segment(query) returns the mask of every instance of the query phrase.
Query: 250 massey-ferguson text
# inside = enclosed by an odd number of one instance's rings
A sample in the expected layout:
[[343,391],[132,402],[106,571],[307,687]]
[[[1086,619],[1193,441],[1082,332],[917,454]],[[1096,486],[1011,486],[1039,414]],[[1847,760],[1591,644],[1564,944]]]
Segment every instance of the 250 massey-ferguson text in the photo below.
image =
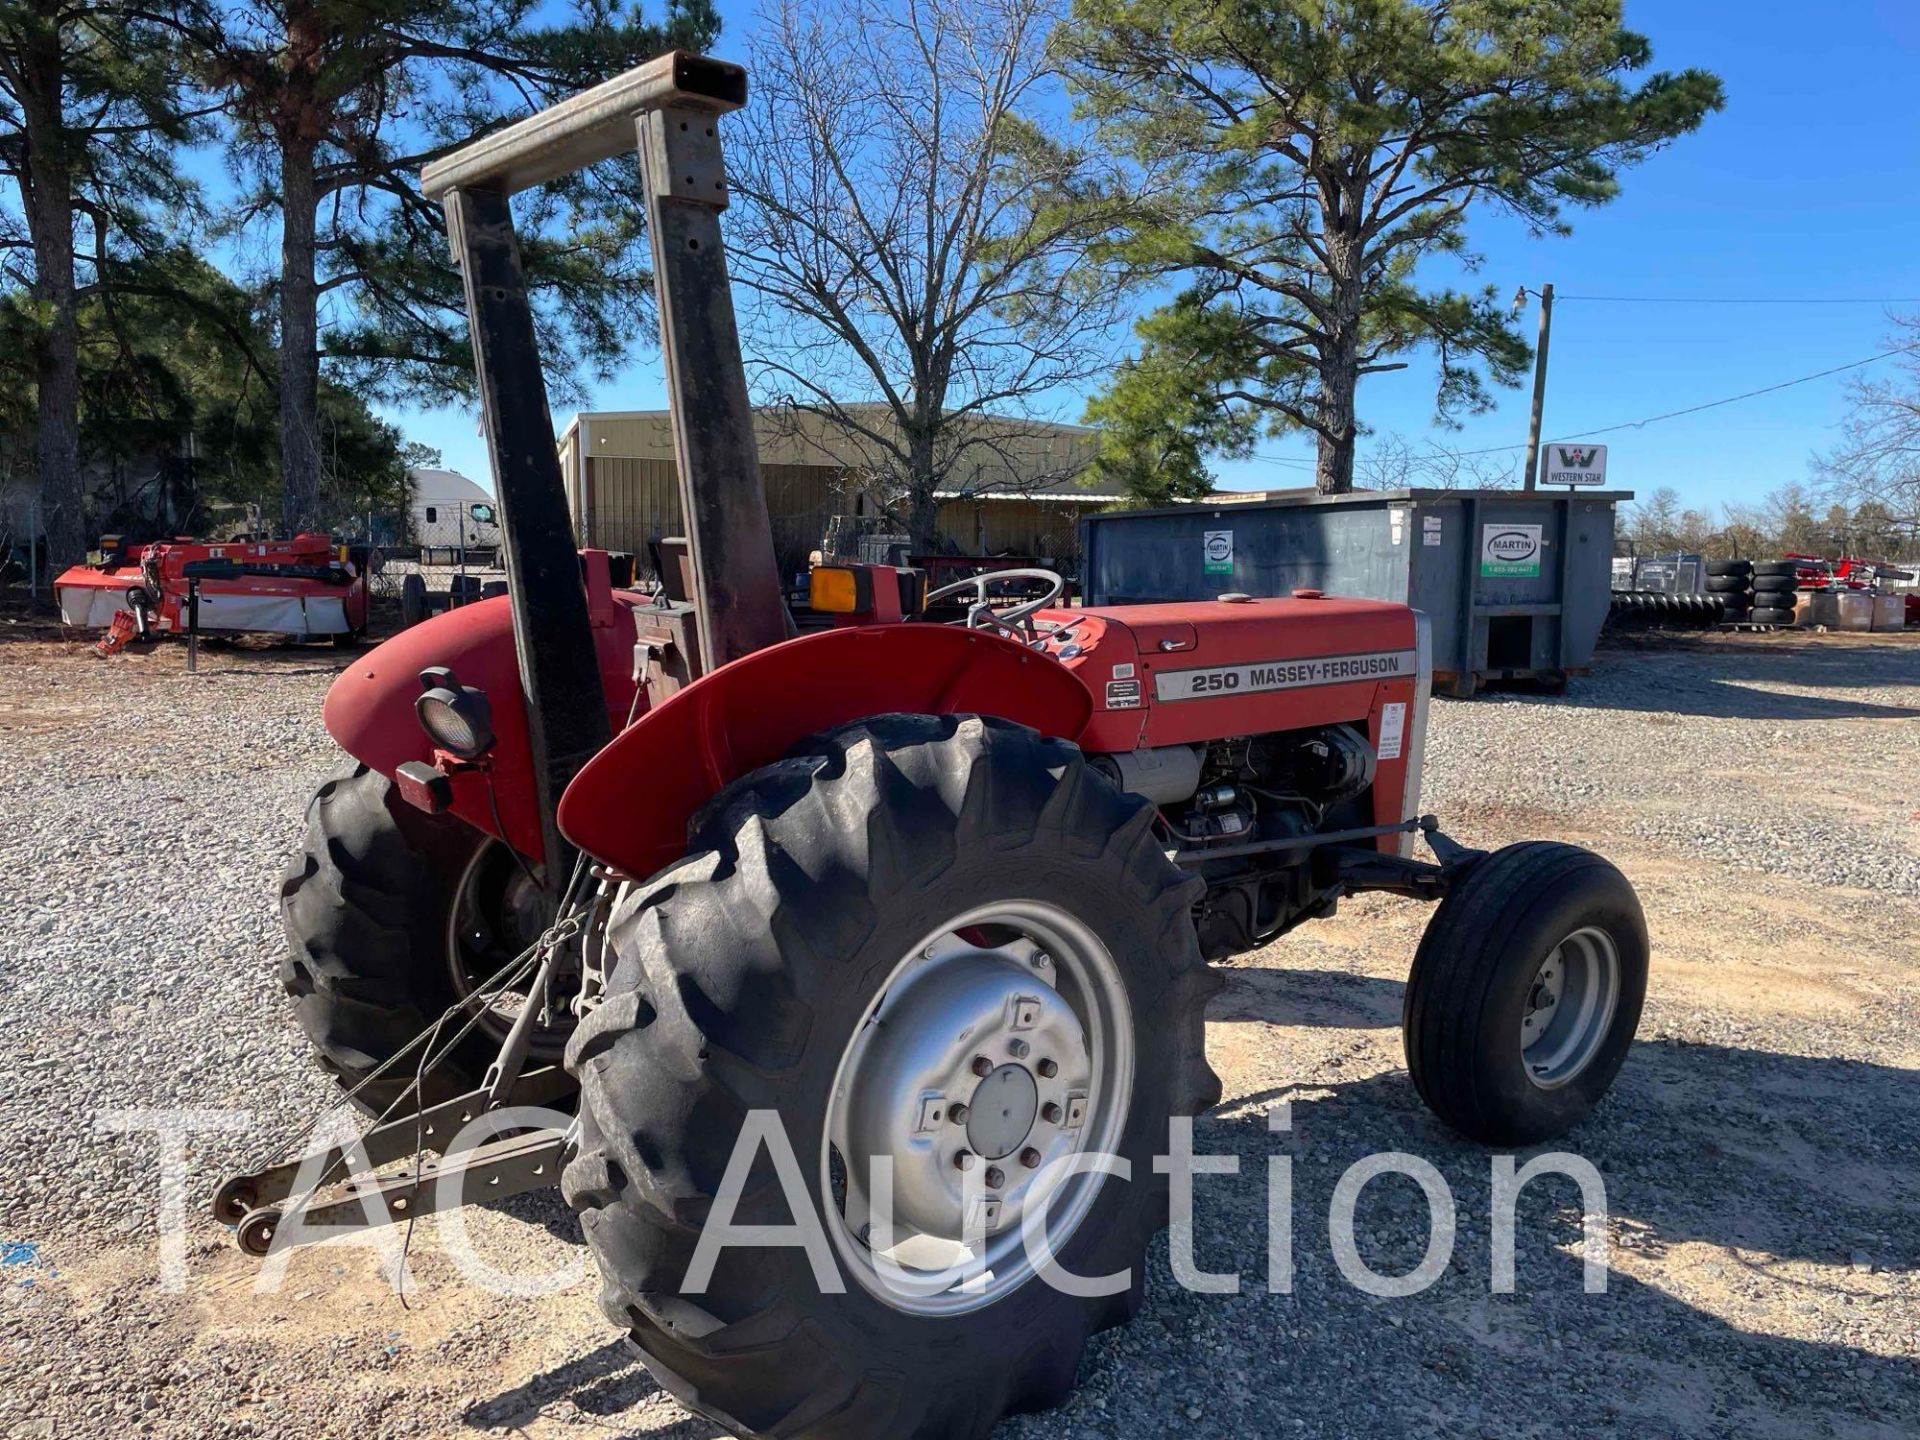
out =
[[[1168,1124],[1220,1098],[1202,1046],[1210,960],[1263,945],[1357,891],[1384,890],[1438,901],[1407,985],[1404,1044],[1413,1084],[1446,1123],[1491,1145],[1539,1142],[1576,1124],[1605,1093],[1632,1042],[1648,972],[1646,928],[1632,888],[1606,861],[1570,845],[1530,842],[1485,855],[1452,844],[1418,808],[1431,667],[1424,618],[1403,606],[1317,595],[1088,610],[1068,603],[1059,575],[1002,573],[931,593],[913,570],[823,563],[811,588],[836,628],[795,639],[781,596],[728,291],[719,219],[727,197],[716,118],[746,101],[739,68],[676,54],[479,142],[428,169],[462,264],[505,535],[510,593],[408,629],[348,668],[326,699],[326,725],[357,764],[320,788],[284,897],[287,990],[322,1059],[379,1119],[349,1155],[327,1150],[228,1180],[214,1202],[248,1249],[419,1214],[454,1194],[492,1197],[560,1180],[606,1280],[602,1302],[674,1395],[742,1435],[980,1437],[1004,1414],[1062,1400],[1087,1336],[1134,1313],[1149,1240],[1166,1221]],[[613,590],[604,554],[574,549],[508,204],[510,193],[637,147],[641,151],[691,566],[683,600]],[[740,1195],[721,1197],[731,1158],[773,1117],[845,1283],[824,1288],[800,1247],[726,1246],[701,1284],[687,1283],[704,1224],[722,1201],[740,1226],[793,1223],[770,1144],[756,1144]],[[553,1105],[574,1120],[449,1153],[446,1139],[471,1119],[519,1103]],[[1093,1298],[1055,1280],[1131,1270],[1129,1289]],[[959,595],[963,623],[931,623],[927,606]],[[992,591],[1024,580],[1038,591],[1010,605]]]

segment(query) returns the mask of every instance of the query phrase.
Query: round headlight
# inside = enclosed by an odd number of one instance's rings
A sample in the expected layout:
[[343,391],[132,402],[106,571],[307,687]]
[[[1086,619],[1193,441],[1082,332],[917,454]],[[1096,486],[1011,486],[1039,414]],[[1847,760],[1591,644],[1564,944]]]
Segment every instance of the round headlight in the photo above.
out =
[[494,739],[490,721],[490,707],[483,693],[468,686],[457,690],[436,686],[424,692],[416,701],[416,715],[423,729],[438,747],[463,759],[476,759],[490,748]]

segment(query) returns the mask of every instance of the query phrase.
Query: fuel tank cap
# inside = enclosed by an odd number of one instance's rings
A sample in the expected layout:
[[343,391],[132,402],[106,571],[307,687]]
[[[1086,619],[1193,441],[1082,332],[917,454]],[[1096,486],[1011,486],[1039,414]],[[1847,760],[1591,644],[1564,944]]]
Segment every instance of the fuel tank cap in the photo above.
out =
[[1293,597],[1297,599],[1309,600],[1323,598],[1324,591],[1316,588],[1294,588],[1292,592]]
[[1225,592],[1215,597],[1218,602],[1234,604],[1243,603],[1250,603],[1253,597],[1249,594],[1242,592]]

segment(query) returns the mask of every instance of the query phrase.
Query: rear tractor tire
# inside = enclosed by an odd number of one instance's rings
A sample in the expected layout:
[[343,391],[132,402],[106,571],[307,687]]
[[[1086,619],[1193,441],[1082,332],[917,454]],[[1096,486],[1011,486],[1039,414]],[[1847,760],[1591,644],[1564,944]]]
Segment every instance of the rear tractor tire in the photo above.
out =
[[[1087,1337],[1131,1318],[1141,1299],[1145,1248],[1166,1221],[1167,1179],[1151,1169],[1172,1116],[1197,1114],[1220,1095],[1203,1050],[1203,1007],[1220,982],[1203,964],[1189,912],[1198,883],[1174,868],[1154,839],[1148,805],[1111,787],[1072,745],[995,718],[886,715],[835,730],[721,791],[694,822],[690,857],[623,897],[607,929],[616,960],[606,1001],[584,1018],[567,1055],[581,1083],[581,1149],[562,1179],[603,1275],[602,1307],[630,1335],[657,1379],[687,1406],[739,1434],[798,1440],[978,1440],[1005,1414],[1049,1408],[1068,1397]],[[801,1248],[726,1245],[701,1293],[690,1293],[686,1276],[748,1116],[768,1112],[791,1147],[807,1207],[822,1224],[843,1294],[824,1294]],[[1059,1268],[1085,1278],[1132,1272],[1116,1293],[1090,1298],[1062,1293],[1028,1262],[1019,1234],[1027,1222],[1046,1227]],[[754,1162],[734,1225],[795,1224],[763,1143],[747,1140]],[[1103,1151],[1131,1162],[1130,1181],[1083,1172],[1041,1195],[1060,1162]],[[892,1157],[892,1229],[872,1205],[873,1160]],[[971,1258],[986,1268],[973,1293],[939,1269]]]
[[[417,1050],[374,1080],[374,1072],[537,937],[545,921],[537,893],[505,846],[453,817],[428,815],[404,802],[384,775],[357,764],[324,783],[309,802],[305,842],[281,885],[281,912],[288,945],[279,976],[321,1064],[348,1090],[363,1084],[355,1104],[376,1115],[404,1095],[416,1076]],[[502,997],[422,1080],[424,1104],[452,1098],[478,1087],[511,1024],[515,994]],[[558,1062],[568,1033],[563,1022],[534,1034],[529,1064]],[[447,1020],[442,1036],[449,1041],[473,1014],[466,1008]]]
[[1469,1138],[1494,1146],[1528,1145],[1561,1135],[1583,1120],[1610,1088],[1632,1044],[1646,994],[1649,948],[1644,914],[1630,882],[1608,861],[1579,847],[1552,842],[1526,842],[1505,847],[1477,863],[1438,906],[1416,953],[1405,997],[1403,1033],[1409,1070],[1422,1099],[1440,1119]]

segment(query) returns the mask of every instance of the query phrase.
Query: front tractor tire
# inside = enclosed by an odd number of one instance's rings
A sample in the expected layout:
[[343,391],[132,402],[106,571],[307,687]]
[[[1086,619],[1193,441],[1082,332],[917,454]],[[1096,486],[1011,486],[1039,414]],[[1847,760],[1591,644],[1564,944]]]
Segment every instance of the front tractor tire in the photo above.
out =
[[[1140,1303],[1146,1245],[1167,1222],[1167,1179],[1152,1170],[1173,1116],[1198,1114],[1220,1095],[1204,1055],[1203,1008],[1220,983],[1203,965],[1189,912],[1195,886],[1159,849],[1146,802],[1117,792],[1071,745],[989,717],[882,716],[830,732],[723,790],[693,823],[692,854],[618,903],[607,934],[617,959],[606,1000],[582,1021],[567,1054],[581,1084],[581,1148],[562,1179],[605,1280],[601,1304],[673,1395],[735,1433],[826,1440],[983,1438],[1004,1414],[1048,1408],[1068,1397],[1087,1337],[1130,1318]],[[823,1226],[843,1293],[824,1293],[802,1248],[727,1245],[701,1294],[683,1283],[751,1113],[772,1112],[794,1152],[807,1203]],[[1026,1264],[1017,1232],[1029,1213],[1048,1228],[1060,1269],[1085,1278],[1130,1271],[1129,1284],[1097,1299],[1064,1294]],[[764,1144],[731,1221],[735,1226],[794,1223]],[[894,1286],[886,1284],[867,1191],[875,1155],[892,1157]],[[1127,1160],[1132,1178],[1071,1177],[1043,1204],[1035,1185],[1097,1149]],[[990,1272],[973,1294],[936,1273],[971,1254]]]
[[1627,1055],[1638,1025],[1648,980],[1649,942],[1643,911],[1631,884],[1609,861],[1576,846],[1553,842],[1526,842],[1505,847],[1477,862],[1438,905],[1416,953],[1404,1001],[1403,1034],[1409,1071],[1421,1098],[1440,1119],[1469,1138],[1494,1146],[1526,1146],[1560,1136],[1584,1119],[1607,1093]]
[[[407,804],[384,775],[357,764],[326,781],[309,801],[306,836],[281,885],[281,911],[287,943],[279,976],[319,1062],[370,1113],[379,1114],[405,1096],[415,1080],[417,1050],[374,1079],[375,1072],[538,935],[543,922],[538,893],[505,846],[451,816],[431,816]],[[479,1086],[511,1021],[513,994],[493,1004],[422,1081],[422,1104],[453,1098]],[[537,1031],[530,1052],[538,1061],[557,1062],[566,1034]],[[449,1040],[473,1014],[470,1007],[455,1014],[443,1029]]]

